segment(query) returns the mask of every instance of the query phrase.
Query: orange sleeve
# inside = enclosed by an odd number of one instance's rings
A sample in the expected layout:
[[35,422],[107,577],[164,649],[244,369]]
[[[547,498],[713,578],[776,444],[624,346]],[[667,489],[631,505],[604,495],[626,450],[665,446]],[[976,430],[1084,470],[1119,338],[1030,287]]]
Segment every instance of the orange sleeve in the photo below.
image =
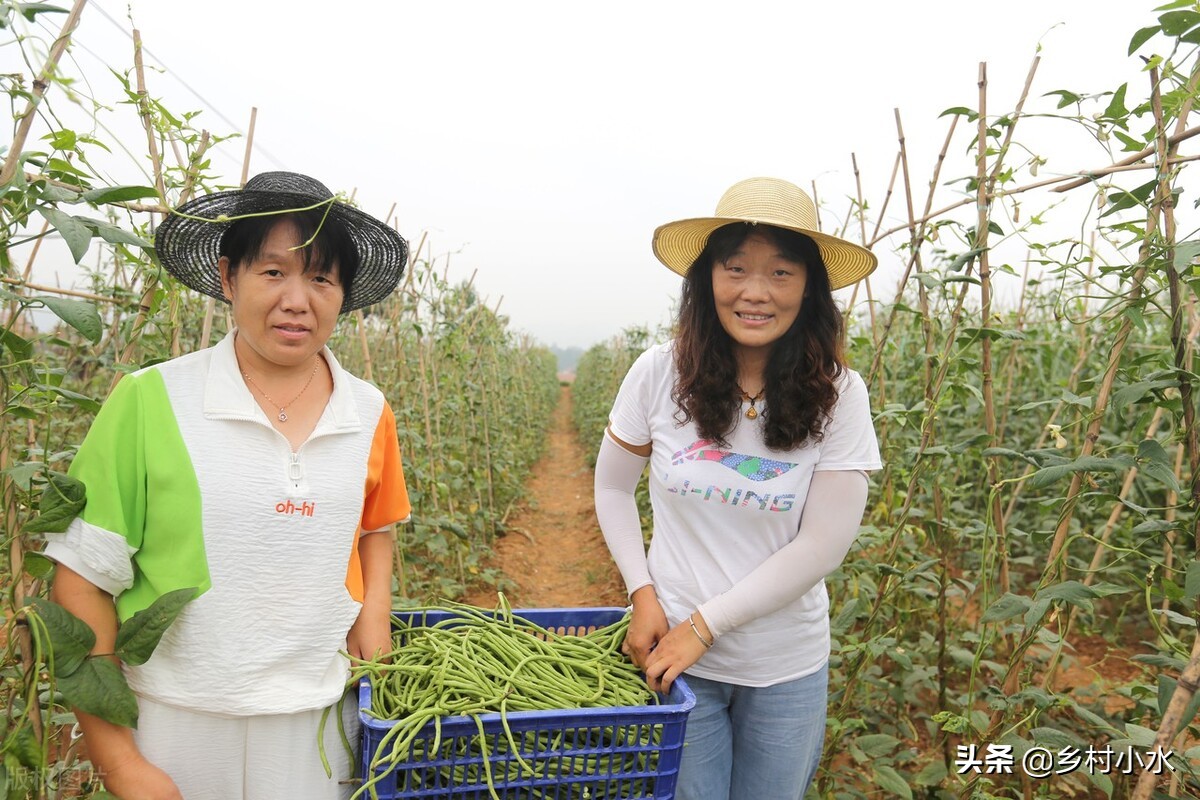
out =
[[407,518],[412,513],[405,483],[394,415],[389,405],[385,402],[373,439],[369,457],[361,520],[351,548],[346,580],[347,589],[355,600],[362,602],[364,594],[364,583],[358,544],[364,531],[375,531]]
[[407,518],[412,513],[405,483],[394,415],[389,405],[385,402],[375,433],[370,452],[361,525],[363,531],[377,530]]

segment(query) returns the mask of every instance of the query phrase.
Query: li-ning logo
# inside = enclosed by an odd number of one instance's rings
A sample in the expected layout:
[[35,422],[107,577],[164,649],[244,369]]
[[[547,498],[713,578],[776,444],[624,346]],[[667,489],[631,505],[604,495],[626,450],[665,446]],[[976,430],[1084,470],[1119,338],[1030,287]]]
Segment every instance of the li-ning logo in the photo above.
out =
[[684,462],[697,460],[715,462],[738,473],[744,477],[757,482],[771,480],[793,469],[797,464],[737,453],[715,447],[712,441],[698,440],[686,448],[675,453],[672,457],[672,463],[677,466]]
[[[771,480],[793,469],[797,464],[773,460],[719,449],[711,441],[699,440],[688,447],[675,453],[672,458],[673,465],[679,465],[687,461],[713,462],[757,483]],[[794,507],[796,494],[792,493],[772,495],[768,492],[759,493],[755,490],[711,485],[694,487],[689,479],[679,485],[666,487],[672,493],[708,501],[717,500],[720,504],[740,508],[751,508],[764,511],[787,512]],[[669,475],[663,475],[664,482],[668,479]]]
[[313,517],[315,513],[315,502],[311,502],[303,501],[300,505],[296,505],[291,499],[286,501],[280,502],[275,505],[275,512],[279,514],[298,515],[308,517]]

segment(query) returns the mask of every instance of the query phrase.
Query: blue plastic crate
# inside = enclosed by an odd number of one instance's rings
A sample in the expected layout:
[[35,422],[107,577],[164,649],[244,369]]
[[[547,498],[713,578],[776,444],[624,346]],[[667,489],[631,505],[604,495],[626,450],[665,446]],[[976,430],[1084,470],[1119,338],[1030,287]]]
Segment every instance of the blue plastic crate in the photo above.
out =
[[[673,799],[688,712],[695,705],[695,697],[682,678],[676,680],[659,705],[508,713],[506,719],[513,741],[511,745],[498,713],[480,716],[496,795],[506,800],[610,800],[616,798]],[[430,752],[436,739],[432,722],[421,731],[404,761],[375,786],[376,796],[382,800],[421,798],[445,800],[491,800],[482,758],[477,746],[479,731],[472,717],[446,717],[441,719],[441,738],[437,752]],[[512,614],[560,634],[581,634],[617,621],[625,612],[623,608],[517,609]],[[365,679],[359,686],[359,716],[362,726],[360,775],[371,775],[370,763],[376,748],[395,723],[370,716],[371,684]],[[431,625],[456,617],[449,612],[397,612],[396,616],[414,626]],[[545,774],[541,777],[521,771],[516,755]],[[448,767],[457,777],[447,779]]]

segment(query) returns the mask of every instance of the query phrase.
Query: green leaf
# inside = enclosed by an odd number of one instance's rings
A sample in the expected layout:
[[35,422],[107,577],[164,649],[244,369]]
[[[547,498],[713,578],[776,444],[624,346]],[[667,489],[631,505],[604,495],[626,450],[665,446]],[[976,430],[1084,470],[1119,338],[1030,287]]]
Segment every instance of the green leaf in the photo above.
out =
[[112,244],[127,244],[146,249],[152,249],[151,243],[133,233],[113,225],[105,221],[87,217],[77,217],[82,221],[92,230],[105,241]]
[[974,248],[956,256],[947,266],[948,271],[957,272],[977,258],[981,254],[985,252],[986,248]]
[[51,472],[46,486],[43,490],[39,504],[39,515],[25,526],[26,532],[35,533],[59,532],[65,531],[70,522],[76,517],[86,504],[86,489],[82,482],[63,473]]
[[9,349],[18,361],[25,361],[32,358],[33,348],[31,343],[27,340],[9,330],[0,331],[0,343]]
[[1124,152],[1137,152],[1143,149],[1146,143],[1137,139],[1118,129],[1113,129],[1112,134],[1116,139],[1122,143]]
[[942,760],[934,760],[925,766],[914,778],[914,783],[919,786],[933,787],[940,786],[943,780],[949,775],[946,766]]
[[[1177,688],[1177,680],[1161,674],[1158,678],[1158,707],[1160,715],[1165,715],[1168,706]],[[1177,729],[1181,731],[1190,725],[1200,707],[1200,693],[1194,693],[1178,722]]]
[[1059,98],[1057,109],[1062,109],[1069,105],[1077,103],[1083,99],[1081,95],[1065,90],[1057,90],[1046,93],[1044,96],[1052,96],[1057,95]]
[[35,736],[31,725],[27,724],[20,726],[15,733],[11,731],[6,733],[3,744],[5,752],[13,753],[16,757],[20,764],[31,770],[39,770],[44,767],[42,753],[41,741]]
[[1181,488],[1172,468],[1159,463],[1150,463],[1141,468],[1142,472],[1151,477],[1169,489],[1175,492],[1179,492]]
[[1120,458],[1108,458],[1097,456],[1081,456],[1066,464],[1049,466],[1037,471],[1030,476],[1028,482],[1031,488],[1042,488],[1055,482],[1068,474],[1076,472],[1119,472],[1127,467]]
[[1114,393],[1112,403],[1113,407],[1122,408],[1141,401],[1145,397],[1154,391],[1179,386],[1179,381],[1172,378],[1162,378],[1158,379],[1141,381],[1127,385]]
[[1157,187],[1157,182],[1152,180],[1130,191],[1117,191],[1110,194],[1109,199],[1110,207],[1101,214],[1101,218],[1121,210],[1139,206],[1146,205],[1151,195]]
[[57,395],[69,401],[78,407],[90,413],[97,413],[102,405],[97,401],[85,395],[57,386],[48,386],[39,384],[38,387]]
[[858,611],[858,599],[850,599],[841,609],[831,622],[831,632],[838,634],[848,630],[856,618]]
[[1131,55],[1135,52],[1147,41],[1161,29],[1157,26],[1151,26],[1136,31],[1130,41],[1127,53],[1127,55]]
[[1125,98],[1127,91],[1127,84],[1123,84],[1114,92],[1110,102],[1104,113],[1105,118],[1116,120],[1122,119],[1128,115],[1128,110],[1125,106]]
[[1079,716],[1092,725],[1102,730],[1107,736],[1111,737],[1120,733],[1108,720],[1091,711],[1083,706],[1076,703],[1073,708]]
[[899,743],[899,738],[886,734],[868,734],[854,738],[854,744],[867,755],[874,758],[879,758],[891,754]]
[[1173,265],[1177,272],[1185,272],[1187,269],[1200,254],[1200,241],[1194,240],[1188,240],[1190,241],[1180,242],[1175,245],[1173,256]]
[[31,604],[38,617],[44,624],[49,641],[41,641],[42,625],[32,625],[31,629],[39,639],[39,644],[53,654],[54,674],[60,679],[73,673],[79,669],[96,643],[95,634],[87,624],[58,604],[41,597],[31,599]]
[[1083,743],[1076,737],[1065,731],[1048,727],[1036,727],[1029,731],[1035,743],[1053,749],[1057,749],[1069,747],[1080,749],[1084,747]]
[[1155,731],[1149,728],[1132,723],[1125,723],[1125,729],[1126,735],[1140,748],[1148,748],[1153,746],[1157,735]]
[[38,3],[23,3],[17,4],[17,7],[25,18],[31,23],[35,22],[35,16],[40,13],[68,13],[67,9],[56,6],[46,3]]
[[1185,599],[1191,599],[1200,596],[1200,561],[1192,560],[1188,565],[1185,582],[1184,591]]
[[1137,459],[1144,460],[1165,465],[1171,464],[1171,457],[1157,440],[1153,439],[1144,439],[1138,443]]
[[1193,11],[1180,10],[1182,11],[1170,11],[1161,15],[1159,21],[1163,33],[1168,36],[1177,37],[1181,36],[1193,28],[1200,24],[1200,14]]
[[1028,479],[1028,485],[1032,488],[1044,488],[1049,486],[1074,472],[1070,464],[1061,464],[1041,468],[1032,474]]
[[77,145],[77,137],[74,131],[66,129],[61,129],[50,132],[41,138],[48,141],[54,150],[74,150]]
[[1041,598],[1034,601],[1026,612],[1023,620],[1026,627],[1031,629],[1040,622],[1045,616],[1051,605],[1051,601],[1045,598]]
[[41,302],[57,316],[71,327],[78,331],[91,342],[95,343],[100,340],[103,329],[103,324],[96,308],[93,304],[81,300],[39,295],[35,299]]
[[121,186],[102,187],[85,192],[82,196],[84,200],[97,205],[106,203],[125,202],[148,198],[157,198],[158,194],[155,188],[146,186],[120,185]]
[[1025,454],[1008,448],[998,447],[988,447],[981,452],[984,457],[1004,457],[1016,459],[1032,464],[1037,465],[1035,461]]
[[49,207],[39,207],[38,211],[47,222],[58,231],[69,248],[76,263],[80,263],[86,254],[92,237],[92,233],[88,226],[78,218]]
[[143,664],[149,659],[164,633],[188,602],[195,598],[198,588],[184,588],[168,592],[160,596],[147,608],[137,612],[120,626],[116,640],[115,653],[125,663],[136,666]]
[[59,676],[57,686],[69,704],[78,710],[100,717],[112,723],[136,729],[138,716],[137,700],[117,665],[106,657],[87,658],[81,667],[69,676]]
[[1171,530],[1177,528],[1177,523],[1173,523],[1167,520],[1155,519],[1151,519],[1143,522],[1131,529],[1131,534],[1138,535],[1153,533],[1159,533]]
[[51,574],[54,568],[54,562],[49,559],[40,553],[34,552],[29,552],[24,555],[23,560],[23,568],[26,573],[35,578],[40,579],[45,579]]
[[1090,601],[1100,595],[1094,588],[1075,580],[1070,580],[1047,587],[1037,592],[1036,599],[1061,600],[1070,604],[1088,608],[1092,607]]
[[912,793],[908,784],[893,767],[885,765],[878,765],[873,768],[874,772],[875,784],[880,787],[887,790],[890,794],[912,800]]
[[1006,593],[991,605],[981,618],[981,622],[986,623],[1002,621],[1026,612],[1032,604],[1031,598]]
[[952,107],[945,110],[939,114],[939,118],[943,116],[952,115],[961,115],[965,116],[970,120],[977,118],[976,112],[966,107]]

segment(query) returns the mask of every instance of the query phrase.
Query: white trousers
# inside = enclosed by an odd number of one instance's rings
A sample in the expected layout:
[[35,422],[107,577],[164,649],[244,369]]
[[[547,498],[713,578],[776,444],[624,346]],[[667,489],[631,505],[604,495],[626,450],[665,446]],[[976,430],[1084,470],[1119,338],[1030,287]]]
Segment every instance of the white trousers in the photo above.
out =
[[[243,717],[222,716],[177,708],[139,697],[139,724],[134,738],[143,755],[173,778],[185,800],[346,800],[353,791],[351,757],[339,737],[336,704],[327,721],[323,735],[325,753],[334,775],[327,778],[317,742],[322,709],[292,714]],[[355,752],[360,745],[356,703],[348,696],[342,706],[346,734]]]

